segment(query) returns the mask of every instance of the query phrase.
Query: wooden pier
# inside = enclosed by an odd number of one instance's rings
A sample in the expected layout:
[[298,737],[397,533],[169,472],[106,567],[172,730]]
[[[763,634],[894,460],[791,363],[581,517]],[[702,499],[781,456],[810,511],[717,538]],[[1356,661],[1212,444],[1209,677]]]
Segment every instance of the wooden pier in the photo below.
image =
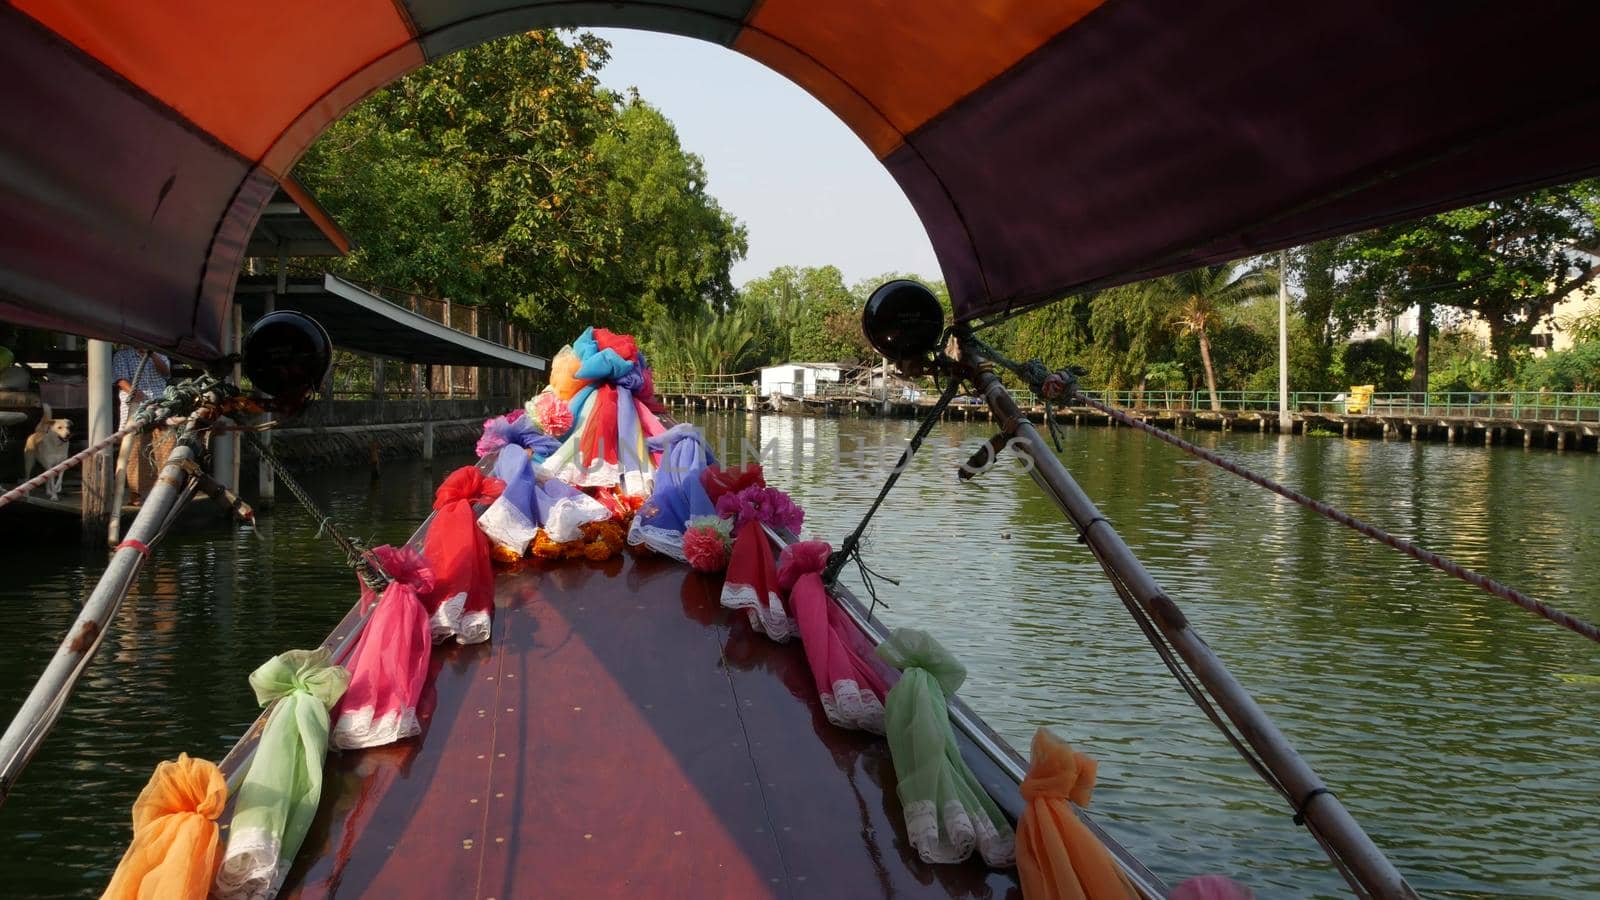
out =
[[[1335,432],[1346,438],[1360,437],[1510,445],[1600,452],[1600,394],[1518,392],[1438,395],[1378,394],[1354,412],[1355,403],[1341,395],[1325,393],[1292,393],[1289,412],[1291,432]],[[865,417],[921,418],[936,401],[930,391],[908,399],[889,398],[844,386],[808,397],[758,397],[749,386],[720,384],[695,387],[667,384],[657,395],[670,408],[691,411],[772,410],[788,414]],[[1207,392],[1151,391],[1141,396],[1130,392],[1090,392],[1092,396],[1148,422],[1172,429],[1256,430],[1260,432],[1279,431],[1276,395],[1268,392],[1219,392],[1220,410],[1211,409]],[[961,396],[942,414],[946,421],[991,421],[993,415],[985,405]],[[1105,413],[1086,405],[1058,408],[1058,420],[1071,425],[1116,425]],[[1039,398],[1023,392],[1018,399],[1026,415],[1042,423],[1045,411]]]

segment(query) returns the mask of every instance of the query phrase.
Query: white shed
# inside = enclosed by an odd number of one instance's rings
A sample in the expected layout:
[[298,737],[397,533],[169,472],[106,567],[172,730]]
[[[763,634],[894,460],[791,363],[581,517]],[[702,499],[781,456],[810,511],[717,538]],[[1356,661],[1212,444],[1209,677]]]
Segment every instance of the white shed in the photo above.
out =
[[839,364],[792,362],[760,369],[760,391],[762,396],[806,397],[816,395],[818,383],[837,383],[841,380],[843,368]]

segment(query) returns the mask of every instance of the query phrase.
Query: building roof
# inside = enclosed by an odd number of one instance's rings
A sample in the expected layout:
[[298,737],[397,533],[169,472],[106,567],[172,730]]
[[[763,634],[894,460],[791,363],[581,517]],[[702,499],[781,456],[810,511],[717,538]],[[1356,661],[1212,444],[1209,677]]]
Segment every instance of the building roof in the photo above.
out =
[[[476,365],[544,370],[548,360],[455,329],[392,302],[356,284],[330,274],[317,278],[291,278],[286,293],[277,295],[274,308],[299,310],[313,317],[326,328],[336,347],[407,362],[440,365]],[[247,279],[238,286],[237,298],[251,318],[264,314],[267,300],[275,295],[275,284],[269,280]]]
[[346,255],[354,246],[352,241],[306,189],[290,177],[280,185],[265,207],[247,244],[246,255],[250,257],[334,257]]

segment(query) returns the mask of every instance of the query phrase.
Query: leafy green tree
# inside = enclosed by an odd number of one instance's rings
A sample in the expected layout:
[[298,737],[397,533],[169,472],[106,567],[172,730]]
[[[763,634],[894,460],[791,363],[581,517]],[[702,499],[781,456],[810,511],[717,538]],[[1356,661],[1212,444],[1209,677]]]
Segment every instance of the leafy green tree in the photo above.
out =
[[1212,356],[1211,335],[1220,325],[1223,312],[1248,300],[1273,294],[1277,291],[1277,272],[1261,267],[1244,268],[1226,262],[1152,279],[1143,286],[1151,295],[1156,305],[1172,309],[1173,320],[1182,332],[1193,335],[1197,340],[1199,354],[1213,411],[1222,409],[1217,392],[1216,367]]
[[658,112],[634,98],[625,101],[600,85],[595,74],[608,60],[609,44],[592,34],[542,31],[513,36],[444,57],[373,95],[332,126],[301,161],[296,173],[358,241],[360,247],[340,265],[352,277],[508,313],[530,325],[544,348],[557,346],[588,323],[631,330],[665,314],[684,313],[733,298],[727,269],[745,250],[744,232],[706,193],[702,163],[679,147],[672,128]]
[[1480,318],[1488,327],[1497,380],[1508,381],[1516,368],[1512,349],[1549,315],[1557,301],[1600,274],[1591,254],[1600,242],[1595,216],[1600,212],[1600,181],[1583,181],[1437,215],[1363,234],[1348,244],[1351,289],[1372,308],[1402,309],[1416,303],[1420,310],[1416,380],[1426,386],[1429,340],[1436,306],[1453,307]]
[[1378,392],[1403,390],[1412,361],[1410,355],[1389,342],[1379,339],[1352,342],[1343,348],[1342,365],[1346,379],[1353,385],[1373,384]]

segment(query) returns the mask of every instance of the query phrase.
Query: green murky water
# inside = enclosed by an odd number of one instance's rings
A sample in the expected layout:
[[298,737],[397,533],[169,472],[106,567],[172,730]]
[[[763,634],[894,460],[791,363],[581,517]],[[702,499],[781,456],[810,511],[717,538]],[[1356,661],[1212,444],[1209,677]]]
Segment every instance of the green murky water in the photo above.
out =
[[[1087,428],[1069,431],[1063,459],[1214,647],[1424,895],[1567,896],[1600,892],[1600,716],[1600,649],[1133,432]],[[1092,810],[1109,830],[1170,881],[1207,872],[1233,874],[1265,896],[1335,896],[1342,888],[1315,846],[1183,696],[1053,508],[1025,476],[997,471],[958,486],[954,468],[987,433],[978,425],[940,425],[869,533],[868,560],[902,584],[881,586],[887,621],[930,628],[967,663],[972,675],[961,693],[1019,747],[1045,724],[1102,763]],[[59,726],[0,813],[0,892],[8,896],[91,896],[101,889],[127,838],[128,807],[155,762],[181,751],[218,758],[255,714],[244,677],[260,660],[287,647],[315,645],[355,598],[350,578],[300,514],[284,506],[255,533],[177,535],[155,556]],[[1600,455],[1205,432],[1199,438],[1260,470],[1583,616],[1600,617]],[[835,539],[850,527],[915,425],[903,421],[733,416],[706,420],[715,443],[764,449],[772,482],[789,489],[809,510],[807,532]],[[103,557],[59,547],[10,546],[0,591],[0,712],[9,717],[64,631]],[[417,463],[389,464],[375,481],[365,469],[307,473],[306,484],[338,521],[379,541],[402,541],[426,513],[435,472]]]

